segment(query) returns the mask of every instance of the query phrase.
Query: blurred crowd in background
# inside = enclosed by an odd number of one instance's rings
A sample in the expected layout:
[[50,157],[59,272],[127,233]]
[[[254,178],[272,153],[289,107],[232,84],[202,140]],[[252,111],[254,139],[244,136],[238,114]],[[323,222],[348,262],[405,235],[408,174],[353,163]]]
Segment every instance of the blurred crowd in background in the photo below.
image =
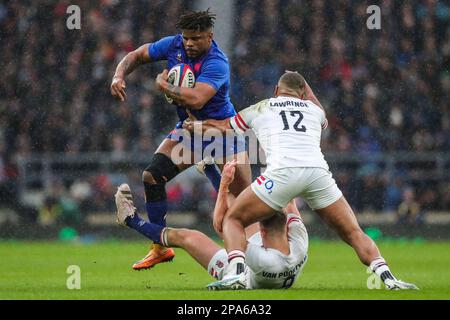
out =
[[372,209],[383,211],[397,210],[403,201],[409,202],[413,199],[427,209],[450,209],[450,185],[447,177],[437,181],[413,181],[409,170],[394,170],[387,172],[369,160],[379,152],[413,152],[420,155],[429,152],[449,153],[450,147],[450,7],[448,2],[436,0],[400,1],[387,0],[370,3],[381,6],[381,30],[369,30],[366,26],[368,3],[361,1],[291,1],[243,1],[238,3],[239,21],[235,31],[235,45],[232,57],[232,85],[236,106],[245,106],[262,97],[272,95],[274,75],[286,70],[297,70],[303,74],[327,110],[329,129],[324,131],[322,146],[325,153],[348,153],[368,159],[364,165],[350,172],[333,171],[338,183],[351,203],[359,210]]
[[[229,57],[231,65],[232,100],[238,110],[272,95],[275,82],[284,70],[297,70],[303,74],[327,110],[329,127],[324,133],[322,146],[325,154],[334,152],[368,158],[381,152],[450,153],[450,7],[447,1],[436,0],[395,1],[391,0],[375,1],[381,8],[381,30],[369,30],[366,26],[367,4],[359,1],[291,0],[265,0],[261,1],[236,1],[236,22],[232,30],[234,43]],[[0,85],[0,203],[16,203],[17,158],[39,153],[60,152],[73,155],[92,151],[110,152],[115,158],[125,154],[149,154],[149,159],[159,143],[174,126],[176,119],[174,110],[154,88],[154,77],[165,66],[161,63],[146,65],[127,78],[127,102],[119,103],[110,96],[109,88],[116,65],[126,54],[140,45],[177,33],[175,22],[182,12],[192,7],[192,1],[169,0],[141,1],[76,1],[82,9],[82,27],[80,31],[66,29],[68,1],[29,1],[8,1],[0,3],[0,67],[2,74]],[[352,171],[335,172],[335,176],[344,193],[358,211],[396,211],[408,221],[417,222],[425,210],[450,210],[450,183],[445,177],[434,182],[413,180],[408,170],[395,170],[389,172],[368,161],[365,165]],[[42,224],[51,223],[59,216],[82,220],[81,212],[113,210],[114,177],[107,171],[76,181],[69,185],[56,181],[49,195],[39,208],[33,208]],[[192,181],[169,184],[168,195],[172,210],[201,210],[209,215],[216,195],[208,184]],[[127,176],[140,187],[140,174],[143,168],[137,168]]]

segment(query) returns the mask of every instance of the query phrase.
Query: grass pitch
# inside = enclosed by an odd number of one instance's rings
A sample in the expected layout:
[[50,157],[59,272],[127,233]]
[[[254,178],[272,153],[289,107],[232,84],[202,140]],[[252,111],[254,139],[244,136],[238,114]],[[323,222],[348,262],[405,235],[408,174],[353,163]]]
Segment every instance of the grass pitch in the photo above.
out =
[[[450,299],[450,242],[379,242],[379,246],[391,269],[398,278],[415,283],[420,287],[421,291],[403,291],[369,290],[366,285],[369,274],[357,258],[352,249],[340,242],[311,241],[308,261],[300,277],[293,287],[287,290],[260,290],[208,292],[204,286],[214,280],[186,253],[181,249],[176,249],[176,256],[173,262],[161,264],[150,270],[137,272],[131,269],[131,264],[147,253],[148,242],[122,242],[116,241],[80,244],[57,242],[20,242],[6,241],[0,243],[0,299],[139,299],[204,300],[213,299],[224,300],[231,299],[235,300],[246,299],[254,300],[267,299],[442,299]],[[78,265],[81,271],[81,290],[67,290],[66,282],[69,276],[66,269],[71,265]]]

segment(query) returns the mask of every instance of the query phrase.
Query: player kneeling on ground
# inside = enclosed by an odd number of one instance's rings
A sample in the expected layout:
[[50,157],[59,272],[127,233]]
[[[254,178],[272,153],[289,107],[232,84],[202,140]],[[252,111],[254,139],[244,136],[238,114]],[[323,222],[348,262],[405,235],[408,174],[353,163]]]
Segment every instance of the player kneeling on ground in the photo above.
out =
[[[307,259],[308,239],[307,231],[301,220],[300,215],[294,201],[291,201],[284,210],[260,222],[260,231],[256,223],[246,229],[248,243],[246,252],[247,260],[247,265],[244,271],[245,279],[239,286],[249,289],[278,289],[291,287],[301,273]],[[224,271],[228,264],[228,257],[227,252],[211,239],[201,232],[194,230],[170,228],[166,227],[159,233],[149,233],[149,239],[161,241],[163,245],[183,248],[214,277],[219,280],[223,279]],[[219,218],[228,210],[228,189],[234,178],[236,160],[226,164],[223,170],[214,215]],[[116,193],[117,217],[119,223],[126,224],[128,219],[139,219],[132,202],[130,189],[127,184],[122,184]],[[151,223],[141,220],[140,224],[146,224],[151,231]],[[220,289],[220,287],[210,286],[210,290]]]

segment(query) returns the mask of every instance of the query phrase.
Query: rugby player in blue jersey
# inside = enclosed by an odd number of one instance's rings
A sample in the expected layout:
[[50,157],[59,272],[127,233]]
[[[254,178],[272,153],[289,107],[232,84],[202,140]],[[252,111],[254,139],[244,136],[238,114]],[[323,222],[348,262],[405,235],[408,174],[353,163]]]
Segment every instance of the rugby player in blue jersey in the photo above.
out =
[[[221,120],[232,117],[236,114],[234,107],[230,100],[229,94],[230,82],[230,69],[227,57],[220,49],[213,39],[213,30],[215,15],[207,11],[189,12],[181,16],[177,23],[177,27],[181,29],[181,34],[166,37],[153,43],[147,43],[126,55],[117,66],[111,85],[111,94],[122,101],[126,99],[125,86],[125,77],[140,65],[162,60],[167,60],[167,70],[180,63],[188,64],[194,71],[196,81],[194,89],[175,86],[167,82],[168,73],[166,69],[156,77],[156,85],[158,89],[169,97],[173,99],[179,118],[174,130],[160,144],[143,173],[143,181],[145,192],[147,214],[151,224],[145,224],[137,218],[127,220],[125,224],[143,234],[160,233],[166,226],[166,220],[167,206],[165,184],[181,172],[195,164],[192,155],[200,150],[194,150],[192,141],[190,146],[181,150],[189,153],[190,161],[184,161],[180,163],[179,158],[175,159],[172,151],[184,140],[180,132],[183,121],[189,117],[200,120],[211,119]],[[251,173],[244,141],[240,140],[232,144],[227,144],[225,138],[221,145],[222,150],[221,157],[217,162],[221,170],[226,160],[237,156],[244,161],[237,165],[235,178],[229,190],[236,198],[251,182]],[[175,255],[173,249],[163,246],[155,241],[148,255],[133,265],[134,270],[149,269],[158,263],[172,260]],[[216,170],[214,165],[205,166],[205,172],[208,177]],[[144,230],[148,225],[157,226],[156,230]],[[201,151],[210,143],[202,140]]]

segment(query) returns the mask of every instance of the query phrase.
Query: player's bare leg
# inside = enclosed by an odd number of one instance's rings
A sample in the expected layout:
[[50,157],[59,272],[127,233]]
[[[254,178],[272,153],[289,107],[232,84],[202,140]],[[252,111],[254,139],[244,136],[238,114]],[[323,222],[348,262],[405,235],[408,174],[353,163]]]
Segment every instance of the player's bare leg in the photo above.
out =
[[[145,197],[147,204],[156,203],[160,201],[165,201],[165,184],[171,179],[178,174],[191,166],[193,162],[193,155],[187,155],[188,161],[184,162],[178,161],[184,157],[183,152],[186,152],[186,149],[180,148],[180,152],[173,152],[174,148],[178,146],[179,142],[171,139],[164,139],[156,151],[154,157],[158,159],[161,164],[160,166],[156,165],[148,169],[143,172],[143,182],[146,189]],[[150,268],[158,263],[170,261],[174,258],[175,254],[174,249],[165,247],[158,243],[153,243],[148,254],[142,259],[133,265],[133,269],[138,270],[142,270]],[[149,220],[157,224],[165,224],[165,215],[167,210],[163,208],[158,208],[158,206],[153,206],[157,214],[159,210],[159,216],[155,217],[149,214]],[[174,159],[174,157],[182,157],[179,159]],[[152,209],[147,209],[148,213]],[[166,176],[165,172],[169,172]]]
[[238,250],[245,251],[247,242],[245,236],[245,228],[251,224],[269,217],[277,212],[260,199],[253,191],[249,185],[236,199],[228,210],[223,222],[224,240],[227,251]]
[[376,245],[371,238],[370,238],[362,231],[350,206],[343,196],[338,201],[327,207],[316,211],[322,219],[336,231],[341,238],[355,250],[361,262],[367,266],[375,259],[381,255]]
[[227,212],[223,221],[223,234],[225,245],[228,255],[228,260],[229,264],[224,271],[224,276],[222,280],[208,285],[208,289],[226,290],[227,289],[245,289],[245,278],[244,274],[245,266],[245,252],[247,244],[246,237],[245,228],[251,224],[269,217],[277,212],[277,211],[270,207],[257,196],[253,191],[249,185],[237,198]]
[[392,274],[384,259],[382,258],[379,250],[375,242],[362,231],[359,225],[352,209],[344,197],[342,197],[338,200],[325,208],[316,210],[319,215],[329,226],[335,230],[342,239],[354,249],[360,260],[365,265],[371,267],[372,271],[379,275],[386,285],[388,289],[417,289],[416,285],[406,283],[396,279]]
[[163,236],[166,245],[176,247],[182,248],[188,252],[200,265],[206,269],[208,269],[208,265],[212,258],[218,251],[222,249],[220,246],[207,236],[200,231],[185,229],[178,229],[166,228],[163,232]]

